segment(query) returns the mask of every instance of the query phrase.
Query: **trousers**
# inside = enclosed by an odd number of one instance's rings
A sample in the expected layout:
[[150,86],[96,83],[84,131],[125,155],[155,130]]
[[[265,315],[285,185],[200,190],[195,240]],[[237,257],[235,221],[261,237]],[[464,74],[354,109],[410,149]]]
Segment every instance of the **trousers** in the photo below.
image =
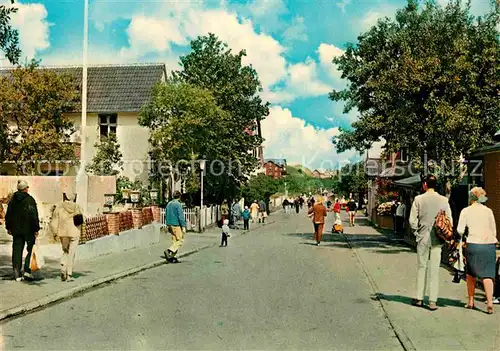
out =
[[67,237],[61,237],[60,239],[61,241],[63,252],[60,262],[61,268],[61,272],[66,274],[70,276],[73,274],[73,270],[74,262],[79,241],[79,238]]
[[417,246],[417,263],[418,267],[417,278],[417,291],[416,298],[419,300],[423,300],[427,286],[429,290],[429,302],[437,302],[439,290],[439,273],[440,267],[442,246],[438,245],[433,245],[418,243]]
[[179,226],[168,226],[168,229],[171,234],[172,245],[168,249],[175,254],[176,254],[179,249],[183,246],[184,240],[184,233],[181,227]]
[[228,238],[227,234],[223,232],[222,235],[221,242],[221,246],[227,246],[228,241],[227,237]]
[[15,279],[21,277],[21,271],[23,255],[24,249],[26,245],[27,254],[24,263],[24,273],[31,273],[30,265],[31,257],[32,252],[35,241],[34,233],[32,236],[14,236],[12,246],[12,265]]
[[314,227],[315,231],[314,235],[314,239],[317,243],[321,242],[322,235],[323,233],[324,223],[314,223]]
[[249,230],[249,219],[244,219],[244,230]]

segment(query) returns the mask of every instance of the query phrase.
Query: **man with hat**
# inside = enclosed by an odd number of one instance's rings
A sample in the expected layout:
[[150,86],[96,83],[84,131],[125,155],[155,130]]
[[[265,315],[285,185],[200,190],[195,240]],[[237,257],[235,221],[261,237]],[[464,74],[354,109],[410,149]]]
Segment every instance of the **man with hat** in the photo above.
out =
[[5,221],[7,232],[13,236],[12,257],[12,263],[14,274],[14,278],[17,282],[23,280],[23,275],[21,275],[22,258],[25,245],[27,250],[27,255],[25,259],[24,270],[24,278],[31,281],[33,278],[30,267],[31,256],[33,247],[40,228],[39,223],[39,219],[36,202],[32,196],[28,194],[29,188],[27,181],[19,180],[17,186],[17,191],[12,197],[8,205]]
[[182,205],[179,200],[182,194],[178,191],[175,191],[174,195],[174,199],[167,204],[166,211],[166,218],[165,222],[167,226],[169,233],[171,234],[172,244],[168,250],[164,252],[166,258],[168,263],[179,263],[178,259],[175,257],[178,251],[182,246],[184,242],[184,236],[186,232],[186,222],[184,216]]

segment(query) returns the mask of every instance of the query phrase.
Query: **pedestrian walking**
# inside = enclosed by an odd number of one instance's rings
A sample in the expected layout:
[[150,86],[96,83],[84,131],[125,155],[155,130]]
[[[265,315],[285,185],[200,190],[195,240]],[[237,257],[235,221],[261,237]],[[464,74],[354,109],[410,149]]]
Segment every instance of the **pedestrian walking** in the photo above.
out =
[[413,306],[423,307],[423,300],[426,286],[429,286],[429,310],[437,310],[439,286],[439,272],[441,259],[442,245],[442,241],[437,237],[435,228],[436,218],[440,211],[444,210],[449,221],[452,223],[452,218],[451,209],[447,198],[441,195],[436,192],[437,180],[435,176],[429,174],[426,178],[423,184],[424,194],[416,196],[411,208],[409,222],[411,227],[415,233],[417,244],[417,259],[418,265],[416,298],[412,302]]
[[391,209],[391,214],[393,221],[392,220],[393,231],[396,235],[397,231],[397,221],[396,214],[398,206],[399,205],[397,200],[395,198],[392,202]]
[[259,223],[264,223],[266,218],[267,218],[267,212],[266,205],[265,201],[261,200],[259,203]]
[[403,233],[405,228],[406,208],[404,201],[401,201],[398,206],[396,210],[395,219],[396,217],[396,233]]
[[255,223],[258,217],[259,213],[259,206],[256,199],[254,201],[250,207],[251,216],[252,220],[252,223]]
[[340,213],[341,211],[341,207],[339,199],[338,198],[334,200],[336,201],[335,202],[333,208],[334,218],[334,222],[338,222],[341,221]]
[[76,194],[67,194],[64,201],[55,207],[49,226],[55,240],[60,241],[63,253],[60,261],[61,269],[60,276],[62,281],[73,282],[73,269],[75,256],[82,231],[82,225],[84,221],[82,211],[80,207],[76,202]]
[[222,230],[221,239],[221,243],[220,247],[227,247],[228,243],[228,237],[230,237],[230,231],[229,224],[229,220],[225,219],[223,223]]
[[176,191],[174,194],[174,199],[167,204],[166,209],[166,217],[165,222],[167,226],[168,230],[171,235],[172,245],[164,252],[168,263],[179,263],[178,259],[175,257],[180,249],[183,245],[186,232],[186,223],[182,206],[179,200],[181,196],[180,192]]
[[496,245],[497,243],[495,218],[492,210],[483,204],[487,201],[486,192],[480,187],[475,187],[469,193],[470,206],[461,211],[457,228],[457,232],[462,236],[468,229],[467,242],[467,258],[466,263],[468,302],[465,308],[474,309],[474,302],[476,279],[481,279],[483,283],[487,301],[487,314],[493,314],[493,303],[494,281],[496,274]]
[[319,200],[309,211],[312,215],[312,219],[314,226],[314,240],[316,241],[316,245],[319,245],[321,241],[325,222],[325,219],[327,215],[327,209],[324,204]]
[[225,222],[223,221],[229,218],[229,206],[227,200],[223,200],[223,202],[221,205],[221,223]]
[[346,209],[349,217],[350,225],[350,226],[354,226],[355,224],[355,218],[357,210],[357,206],[356,203],[352,197],[351,197],[346,206]]
[[249,230],[249,229],[250,211],[248,207],[249,206],[245,206],[245,208],[243,212],[242,211],[242,216],[244,223],[244,230]]
[[[40,228],[39,219],[36,202],[32,196],[28,194],[29,188],[27,181],[19,180],[17,184],[17,192],[15,192],[9,202],[5,217],[5,224],[8,234],[13,236],[12,251],[12,263],[14,278],[18,282],[24,279],[33,280],[30,264],[33,247]],[[24,273],[21,272],[23,253],[26,246],[27,253],[24,264]]]
[[235,201],[234,202],[231,208],[231,214],[233,221],[233,222],[235,229],[239,229],[239,225],[238,224],[240,220],[241,214],[241,207],[239,203],[240,202]]
[[299,214],[300,210],[300,200],[298,196],[294,201],[294,203],[296,214]]

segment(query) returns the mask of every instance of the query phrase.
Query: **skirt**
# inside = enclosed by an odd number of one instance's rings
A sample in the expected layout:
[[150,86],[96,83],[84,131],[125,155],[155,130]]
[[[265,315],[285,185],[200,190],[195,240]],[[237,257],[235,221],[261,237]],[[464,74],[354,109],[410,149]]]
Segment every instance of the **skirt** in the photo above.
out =
[[477,278],[484,279],[495,279],[496,251],[496,244],[478,244],[468,243],[467,246],[466,260],[467,264],[467,274]]

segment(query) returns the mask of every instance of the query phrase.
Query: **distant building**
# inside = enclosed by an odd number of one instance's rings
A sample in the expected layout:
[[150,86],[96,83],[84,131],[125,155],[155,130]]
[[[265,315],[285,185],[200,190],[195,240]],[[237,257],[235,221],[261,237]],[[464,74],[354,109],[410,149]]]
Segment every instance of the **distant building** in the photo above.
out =
[[333,178],[336,174],[336,172],[327,170],[328,171],[322,172],[318,171],[317,169],[312,172],[312,177],[319,179],[328,179]]
[[271,176],[276,179],[280,179],[285,174],[286,170],[286,160],[284,159],[266,159],[264,162],[264,167],[263,167],[267,176]]

